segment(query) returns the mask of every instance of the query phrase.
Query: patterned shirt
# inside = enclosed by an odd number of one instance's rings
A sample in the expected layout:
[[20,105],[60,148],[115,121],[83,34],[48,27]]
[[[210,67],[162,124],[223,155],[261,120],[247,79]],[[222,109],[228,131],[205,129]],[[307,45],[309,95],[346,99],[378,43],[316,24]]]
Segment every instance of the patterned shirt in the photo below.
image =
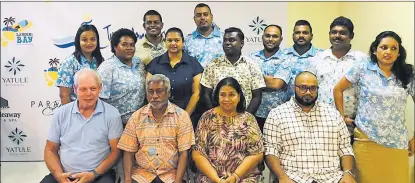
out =
[[137,42],[135,56],[139,57],[140,60],[146,65],[150,63],[154,58],[159,56],[166,52],[167,51],[166,44],[164,39],[158,44],[157,45],[153,45],[147,38],[145,35],[141,40]]
[[184,50],[188,52],[189,55],[195,57],[200,63],[204,68],[214,59],[225,54],[224,53],[222,46],[223,40],[223,34],[216,25],[211,25],[213,26],[213,30],[210,35],[206,37],[201,34],[197,29],[191,34],[186,37],[185,40],[185,45]]
[[[275,54],[268,58],[264,57],[264,52],[265,51],[261,50],[250,54],[250,58],[258,64],[261,69],[263,74],[266,75],[283,80],[286,84],[290,81],[291,73],[290,61],[282,54],[284,53],[280,50],[275,53]],[[288,87],[284,85],[284,88],[274,91],[269,92],[267,91],[262,91],[262,101],[255,115],[262,118],[266,118],[271,110],[279,105],[288,101],[290,97],[288,91]]]
[[141,107],[143,104],[145,96],[145,72],[144,65],[137,57],[133,57],[131,67],[121,62],[116,56],[112,56],[112,57],[105,61],[101,64],[97,71],[100,75],[102,80],[103,86],[100,97],[110,104],[114,106],[118,109],[121,114],[123,124],[126,124],[132,113]]
[[[319,84],[319,98],[318,100],[329,104],[335,107],[334,99],[333,94],[333,88],[346,73],[350,70],[352,66],[360,62],[367,62],[369,59],[369,57],[360,51],[350,50],[346,55],[339,59],[333,55],[331,49],[328,49],[322,52],[321,52],[311,59],[312,68],[310,68],[312,72],[316,74]],[[357,105],[356,92],[356,87],[352,87],[344,91],[344,114],[352,118],[356,116]]]
[[175,179],[178,166],[179,152],[185,151],[191,148],[191,146],[195,144],[194,132],[190,118],[187,112],[175,105],[169,102],[166,110],[160,122],[155,120],[149,104],[136,111],[128,122],[118,144],[118,148],[122,149],[122,150],[135,153],[136,166],[133,166],[133,172],[132,179],[140,183],[150,183],[158,176],[164,183],[173,183]]
[[342,177],[343,173],[340,167],[340,157],[347,155],[354,155],[352,147],[350,143],[350,137],[342,117],[336,109],[324,103],[316,102],[315,106],[308,112],[304,112],[297,104],[293,96],[290,101],[279,106],[271,111],[265,123],[264,130],[264,137],[265,155],[275,155],[280,161],[282,167],[289,178],[299,183],[310,183],[314,180],[320,183],[337,183]]
[[[196,144],[194,149],[201,153],[204,157],[208,159],[210,163],[217,172],[219,177],[230,176],[247,156],[255,155],[264,152],[260,129],[253,115],[247,112],[241,113],[232,117],[226,117],[215,112],[215,108],[213,108],[203,114],[199,121],[196,133]],[[250,173],[241,178],[241,183],[256,183],[261,182],[263,178],[257,166],[255,169]],[[201,173],[200,172],[197,179],[199,183],[211,183],[210,179]]]
[[84,68],[90,68],[95,70],[97,69],[96,60],[94,57],[91,62],[87,61],[87,59],[83,56],[79,57],[81,58],[81,65],[78,61],[72,53],[72,55],[65,59],[63,63],[60,66],[58,72],[58,77],[56,81],[55,86],[62,87],[66,87],[71,89],[71,95],[70,97],[71,101],[75,101],[77,99],[76,95],[73,90],[74,80],[74,76],[76,72]]
[[261,71],[257,64],[252,61],[248,58],[241,56],[239,60],[233,64],[224,56],[215,59],[206,67],[201,79],[200,83],[207,88],[214,89],[219,82],[223,79],[227,77],[233,77],[238,81],[241,86],[242,91],[246,100],[246,106],[248,106],[252,98],[252,90],[263,88],[265,87],[265,82]]
[[397,80],[396,76],[393,73],[388,79],[375,62],[369,62],[356,65],[346,74],[346,78],[351,82],[358,85],[358,98],[359,102],[355,123],[370,139],[377,143],[390,148],[404,149],[408,149],[408,142],[406,125],[405,120],[405,112],[408,93],[413,97],[415,96],[415,84],[413,77],[405,90],[403,87],[401,82]]
[[291,68],[292,72],[292,76],[289,82],[288,86],[289,94],[290,96],[294,95],[294,92],[293,88],[295,77],[300,73],[310,68],[310,59],[316,55],[316,54],[321,52],[324,50],[314,47],[312,44],[310,48],[305,54],[299,55],[296,51],[293,46],[290,47],[282,50],[283,54],[287,56],[292,62]]

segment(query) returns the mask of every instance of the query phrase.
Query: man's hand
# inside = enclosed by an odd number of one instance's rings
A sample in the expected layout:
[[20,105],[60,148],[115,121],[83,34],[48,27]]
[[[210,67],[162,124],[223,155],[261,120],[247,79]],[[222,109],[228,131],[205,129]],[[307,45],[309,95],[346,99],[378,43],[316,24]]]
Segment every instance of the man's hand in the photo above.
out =
[[93,173],[91,172],[80,172],[82,173],[78,173],[71,176],[74,177],[72,178],[79,179],[78,183],[90,183],[94,181],[95,179],[95,177]]
[[409,156],[413,156],[415,152],[415,137],[413,137],[409,142]]
[[279,178],[279,183],[296,183],[292,180],[287,176],[283,176],[280,180]]
[[348,173],[345,173],[339,183],[356,183],[356,182],[353,176]]
[[236,178],[233,174],[232,176],[229,176],[226,180],[225,179],[226,183],[236,183]]
[[347,125],[352,125],[354,123],[354,119],[352,119],[346,116],[344,116],[344,120]]
[[60,183],[74,183],[78,182],[79,179],[77,179],[71,182],[69,179],[69,178],[71,175],[71,173],[69,172],[67,173],[62,173],[59,175],[58,175],[57,179],[59,180],[56,180]]

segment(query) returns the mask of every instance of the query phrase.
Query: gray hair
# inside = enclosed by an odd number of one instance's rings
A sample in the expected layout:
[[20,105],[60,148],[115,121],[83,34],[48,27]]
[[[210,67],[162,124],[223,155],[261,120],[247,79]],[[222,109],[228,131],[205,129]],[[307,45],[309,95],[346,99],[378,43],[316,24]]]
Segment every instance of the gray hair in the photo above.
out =
[[147,89],[149,88],[149,84],[152,82],[163,82],[164,86],[169,93],[171,87],[169,78],[162,74],[156,74],[154,75],[153,75],[147,79],[146,83],[146,87]]
[[96,72],[98,71],[88,68],[84,68],[80,70],[75,73],[74,80],[74,85],[78,86],[79,77],[85,74],[89,74],[95,77],[96,80],[99,85],[103,84],[102,83],[102,81],[100,75]]

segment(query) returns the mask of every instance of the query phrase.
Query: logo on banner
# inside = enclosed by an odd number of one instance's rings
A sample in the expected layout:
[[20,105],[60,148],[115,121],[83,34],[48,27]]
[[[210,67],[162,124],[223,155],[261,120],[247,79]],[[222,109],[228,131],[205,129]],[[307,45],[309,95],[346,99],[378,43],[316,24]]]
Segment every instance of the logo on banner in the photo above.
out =
[[47,83],[47,86],[54,86],[55,83],[58,77],[58,70],[60,66],[59,59],[57,58],[52,58],[54,59],[49,59],[49,68],[45,69],[44,70],[44,77]]
[[7,86],[23,86],[28,83],[28,77],[22,76],[21,77],[21,73],[23,69],[25,66],[20,59],[16,59],[16,57],[11,58],[13,59],[8,60],[4,66],[4,69],[12,75],[11,77],[7,77],[7,76],[1,78],[1,82]]
[[18,45],[28,45],[32,44],[33,40],[33,33],[27,31],[31,26],[32,28],[32,22],[28,20],[22,20],[16,23],[16,19],[13,17],[8,17],[10,18],[5,17],[3,22],[4,26],[2,29],[2,33],[1,42],[2,47],[6,47],[9,43],[10,42],[14,42]]
[[264,30],[267,25],[264,20],[257,16],[256,18],[252,20],[251,24],[248,25],[251,29],[254,34],[254,36],[249,36],[249,33],[245,38],[245,42],[248,43],[262,43],[262,34]]
[[7,152],[9,153],[9,155],[17,156],[22,155],[28,155],[28,153],[31,153],[31,147],[27,146],[23,146],[24,142],[27,137],[27,135],[20,129],[16,128],[10,132],[8,137],[16,146],[7,146],[5,147]]
[[0,97],[0,103],[1,109],[6,109],[10,108],[8,102],[8,100],[7,100],[2,97]]
[[47,100],[45,101],[31,101],[31,108],[36,108],[41,109],[41,113],[45,116],[49,116],[53,115],[55,109],[59,108],[61,105],[61,104],[60,100],[56,100],[52,101]]
[[21,117],[21,113],[19,113],[9,112],[9,108],[10,109],[8,100],[1,98],[1,108],[2,110],[0,115],[1,117],[1,121],[4,122],[17,122],[17,120]]

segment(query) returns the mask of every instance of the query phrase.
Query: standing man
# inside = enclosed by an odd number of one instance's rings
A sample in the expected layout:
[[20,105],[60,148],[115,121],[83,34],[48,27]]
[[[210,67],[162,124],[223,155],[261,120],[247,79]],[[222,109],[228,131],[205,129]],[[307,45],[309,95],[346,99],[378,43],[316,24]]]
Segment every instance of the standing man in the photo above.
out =
[[186,168],[188,159],[188,151],[195,143],[195,139],[191,121],[188,113],[184,110],[168,101],[170,93],[170,80],[165,76],[160,74],[156,74],[149,77],[146,83],[147,99],[149,103],[134,113],[128,123],[117,147],[125,151],[123,159],[125,183],[182,183]]
[[290,81],[288,85],[289,94],[291,97],[294,93],[294,90],[292,89],[293,81],[297,74],[308,69],[310,66],[310,59],[318,53],[324,50],[317,48],[311,44],[313,37],[312,28],[310,24],[307,20],[298,20],[294,26],[292,37],[294,44],[293,46],[282,50],[283,54],[287,56],[292,62],[291,66],[292,72],[292,76]]
[[115,179],[115,175],[112,168],[119,158],[120,151],[117,147],[118,142],[123,130],[120,115],[117,109],[99,99],[99,94],[102,88],[102,83],[100,77],[96,71],[89,68],[84,68],[77,72],[74,77],[74,91],[77,97],[76,100],[57,109],[53,115],[44,152],[44,158],[47,166],[51,173],[44,178],[41,183],[85,182],[94,183],[114,183]]
[[[264,132],[265,160],[269,168],[273,174],[277,175],[279,183],[356,183],[352,172],[354,155],[347,129],[342,117],[338,111],[332,106],[317,101],[319,88],[317,79],[315,75],[306,71],[297,75],[294,82],[295,97],[292,97],[290,101],[279,106],[271,111],[265,123]],[[270,178],[271,181],[277,182],[275,178]]]
[[281,41],[283,40],[282,35],[282,30],[280,26],[271,24],[266,27],[262,36],[262,38],[264,49],[251,53],[249,57],[258,64],[261,69],[265,81],[266,87],[262,92],[262,101],[255,115],[257,121],[262,133],[264,124],[269,112],[274,108],[289,100],[288,90],[287,83],[289,82],[291,75],[291,70],[290,63],[284,55],[280,48]]
[[247,111],[253,114],[255,114],[261,102],[261,98],[262,88],[266,87],[263,75],[257,64],[249,58],[242,56],[241,50],[244,44],[244,33],[238,28],[232,27],[225,30],[223,41],[223,49],[226,54],[213,60],[206,68],[202,75],[201,81],[202,97],[207,108],[208,109],[213,108],[212,92],[221,79],[228,77],[233,77],[239,82],[246,100]]
[[[350,43],[354,36],[354,26],[351,20],[345,17],[341,16],[333,20],[330,26],[329,39],[332,46],[328,49],[322,52],[321,52],[311,59],[311,70],[318,78],[320,85],[319,100],[335,107],[333,92],[334,87],[339,81],[351,68],[354,65],[361,62],[366,62],[370,59],[367,55],[360,51],[353,50],[351,49],[352,45]],[[357,106],[356,87],[352,87],[344,91],[344,107],[345,121],[349,128],[349,132],[352,134],[354,126],[353,122],[356,115]]]
[[161,55],[167,51],[165,40],[161,32],[164,26],[161,15],[157,11],[153,10],[149,10],[144,14],[143,19],[143,27],[146,32],[144,38],[138,41],[135,55],[146,65],[151,62],[152,59]]
[[224,54],[222,47],[223,35],[220,31],[218,26],[213,23],[213,15],[209,6],[203,3],[196,4],[194,11],[194,15],[193,19],[197,27],[193,33],[188,35],[185,39],[185,45],[184,50],[188,52],[190,56],[192,56],[196,58],[204,68],[214,59]]

